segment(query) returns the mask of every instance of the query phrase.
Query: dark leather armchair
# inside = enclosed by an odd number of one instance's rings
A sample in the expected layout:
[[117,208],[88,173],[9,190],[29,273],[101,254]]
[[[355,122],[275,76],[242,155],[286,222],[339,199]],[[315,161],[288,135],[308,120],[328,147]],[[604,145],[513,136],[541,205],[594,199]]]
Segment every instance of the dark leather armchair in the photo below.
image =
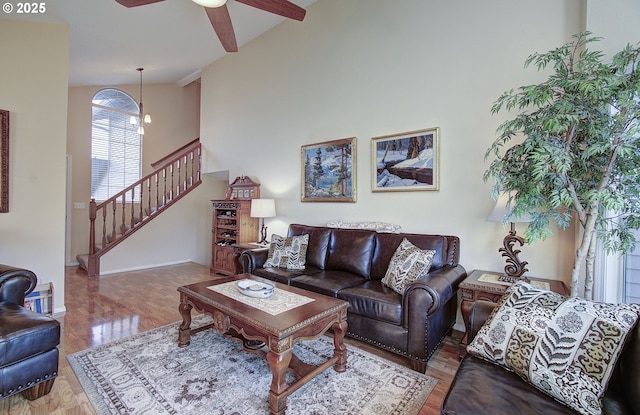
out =
[[58,374],[58,346],[60,339],[60,323],[53,318],[36,313],[23,307],[25,296],[34,290],[38,281],[36,275],[31,271],[0,264],[0,400],[20,392],[26,399],[33,400],[49,393]]

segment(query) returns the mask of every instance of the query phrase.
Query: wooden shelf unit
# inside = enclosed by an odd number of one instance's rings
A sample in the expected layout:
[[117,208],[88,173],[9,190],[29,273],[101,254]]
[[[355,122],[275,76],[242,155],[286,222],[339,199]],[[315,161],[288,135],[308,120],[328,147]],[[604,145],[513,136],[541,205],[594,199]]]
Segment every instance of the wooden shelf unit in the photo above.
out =
[[238,256],[243,251],[238,249],[238,245],[245,245],[258,240],[258,218],[250,218],[251,200],[212,200],[212,257],[211,272],[226,275],[233,275],[241,272],[241,267],[238,260]]

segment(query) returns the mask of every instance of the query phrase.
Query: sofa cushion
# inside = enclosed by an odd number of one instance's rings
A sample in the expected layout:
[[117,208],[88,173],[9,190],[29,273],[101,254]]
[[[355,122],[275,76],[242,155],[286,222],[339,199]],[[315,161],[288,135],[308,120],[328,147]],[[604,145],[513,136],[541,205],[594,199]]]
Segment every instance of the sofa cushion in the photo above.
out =
[[368,279],[371,265],[371,260],[375,246],[375,232],[365,230],[333,229],[330,242],[326,269],[331,270],[339,270],[353,273]]
[[0,306],[0,367],[28,358],[54,348],[59,344],[60,334],[60,325],[58,321],[50,317],[35,313],[9,301],[1,301]]
[[330,270],[325,270],[312,275],[304,275],[291,279],[290,285],[318,293],[330,296],[335,298],[340,290],[360,284],[365,281],[362,277],[349,272]]
[[287,236],[292,236],[308,234],[309,236],[309,245],[307,249],[307,265],[318,268],[323,269],[327,260],[327,252],[329,248],[329,241],[331,238],[331,229],[318,226],[312,226],[296,224],[291,224],[287,233]]
[[324,227],[320,227],[297,224],[290,224],[288,231],[288,236],[294,236],[308,234],[309,236],[306,264],[315,268],[324,269],[325,265],[331,233],[331,229]]
[[370,278],[376,280],[382,279],[385,275],[390,261],[400,244],[405,238],[417,247],[423,250],[434,250],[436,253],[433,258],[431,269],[433,270],[441,268],[447,263],[448,243],[446,236],[438,235],[406,234],[396,234],[378,233],[374,235],[376,239],[375,247],[375,251],[373,256],[370,274]]
[[349,302],[350,306],[347,313],[361,315],[375,320],[387,322],[399,326],[402,322],[402,296],[397,293],[392,289],[382,284],[380,280],[375,281],[367,281],[361,284],[348,288],[343,289],[338,292],[338,298]]
[[467,349],[469,353],[487,360],[514,372],[532,385],[582,414],[600,414],[602,398],[628,335],[637,322],[640,309],[639,304],[615,304],[597,303],[574,297],[565,297],[553,292],[536,288],[526,282],[517,282],[509,288]]
[[274,234],[269,248],[268,257],[263,266],[266,268],[271,267],[284,268],[294,270],[302,270],[305,268],[306,258],[309,236],[308,234],[298,236],[284,237]]
[[321,271],[320,269],[308,266],[306,266],[304,270],[292,270],[281,268],[257,268],[251,272],[252,274],[258,276],[274,281],[289,285],[291,280],[292,279],[304,274],[305,275],[312,275]]
[[414,245],[405,238],[398,247],[390,262],[385,276],[381,283],[391,288],[399,294],[403,294],[406,286],[420,278],[424,277],[429,271],[431,267],[436,250],[421,250]]

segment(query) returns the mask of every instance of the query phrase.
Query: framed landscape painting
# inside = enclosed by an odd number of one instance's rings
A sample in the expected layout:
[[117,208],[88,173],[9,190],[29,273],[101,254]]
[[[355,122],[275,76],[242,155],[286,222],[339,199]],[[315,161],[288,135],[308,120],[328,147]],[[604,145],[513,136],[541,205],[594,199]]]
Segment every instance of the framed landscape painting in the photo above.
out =
[[372,192],[399,191],[416,191],[439,190],[439,127],[372,138]]
[[302,177],[301,184],[301,202],[356,202],[356,139],[353,137],[308,145],[302,145],[301,150]]

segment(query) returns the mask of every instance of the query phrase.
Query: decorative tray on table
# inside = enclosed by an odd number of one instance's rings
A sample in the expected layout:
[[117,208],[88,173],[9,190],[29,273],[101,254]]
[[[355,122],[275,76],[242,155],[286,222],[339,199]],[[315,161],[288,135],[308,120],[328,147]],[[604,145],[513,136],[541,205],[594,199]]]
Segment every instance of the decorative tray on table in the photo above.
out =
[[238,290],[243,294],[251,297],[260,298],[266,298],[272,295],[274,291],[274,286],[269,284],[258,281],[248,279],[244,279],[237,282]]

